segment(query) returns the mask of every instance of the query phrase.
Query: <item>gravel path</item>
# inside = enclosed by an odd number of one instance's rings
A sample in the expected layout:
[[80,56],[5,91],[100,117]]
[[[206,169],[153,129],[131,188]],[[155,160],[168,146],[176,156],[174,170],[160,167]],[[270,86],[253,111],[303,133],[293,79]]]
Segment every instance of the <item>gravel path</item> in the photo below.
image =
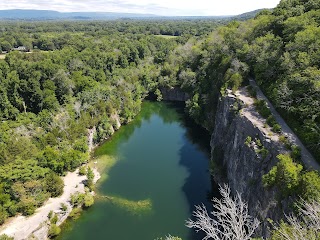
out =
[[276,120],[281,127],[282,129],[282,133],[287,136],[290,141],[295,145],[299,146],[301,149],[302,162],[304,163],[305,167],[309,170],[315,170],[320,171],[320,165],[306,148],[297,136],[286,123],[280,115],[275,109],[271,103],[268,99],[262,92],[253,79],[249,79],[250,85],[256,89],[258,99],[264,99],[267,103],[270,109]]
[[[68,209],[64,215],[63,220],[67,218],[72,209],[70,203],[69,204],[70,195],[79,192],[85,192],[83,182],[86,178],[86,176],[80,176],[77,171],[73,172],[69,172],[63,179],[65,185],[64,188],[64,192],[61,197],[55,198],[51,198],[41,207],[36,210],[36,213],[31,216],[27,217],[23,216],[19,216],[12,218],[5,224],[0,228],[0,234],[6,234],[13,237],[16,240],[26,239],[34,232],[39,229],[39,225],[43,223],[48,220],[48,215],[50,211],[56,212],[60,212],[61,203],[67,204]],[[95,177],[95,181],[97,181],[100,175],[94,168]],[[44,237],[40,239],[45,239]]]

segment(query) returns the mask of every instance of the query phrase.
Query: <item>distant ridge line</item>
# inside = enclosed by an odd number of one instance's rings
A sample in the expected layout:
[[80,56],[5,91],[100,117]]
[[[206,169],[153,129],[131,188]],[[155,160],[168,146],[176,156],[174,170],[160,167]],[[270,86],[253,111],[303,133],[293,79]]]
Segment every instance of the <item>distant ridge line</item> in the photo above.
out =
[[255,10],[251,12],[245,13],[239,15],[223,16],[164,16],[152,14],[127,13],[115,12],[62,12],[51,10],[44,10],[22,9],[11,9],[9,10],[0,10],[0,20],[114,20],[126,18],[141,19],[179,19],[232,19],[232,18],[241,20],[244,19],[248,19],[254,17],[256,13],[264,9]]

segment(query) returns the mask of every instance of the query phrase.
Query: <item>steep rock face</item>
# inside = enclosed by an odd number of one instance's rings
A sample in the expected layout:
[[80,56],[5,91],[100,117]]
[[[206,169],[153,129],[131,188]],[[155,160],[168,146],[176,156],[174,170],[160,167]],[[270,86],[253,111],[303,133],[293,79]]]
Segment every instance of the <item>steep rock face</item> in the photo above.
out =
[[[278,204],[277,199],[278,194],[276,189],[267,189],[263,187],[262,180],[262,176],[270,171],[277,161],[276,156],[286,151],[282,144],[273,137],[267,135],[261,128],[257,127],[256,122],[249,118],[243,112],[249,107],[245,104],[234,95],[229,92],[228,96],[221,97],[217,109],[215,121],[215,127],[211,138],[212,160],[215,161],[217,166],[222,166],[222,170],[219,171],[220,178],[217,182],[228,182],[233,194],[239,192],[248,203],[250,214],[259,218],[262,223],[257,233],[264,236],[268,235],[268,224],[267,219],[270,218],[276,221],[283,217],[283,212],[289,212],[287,199]],[[264,147],[264,153],[260,150]]]
[[163,99],[163,100],[168,101],[183,101],[183,102],[189,99],[190,97],[187,93],[183,92],[180,88],[162,88],[160,89]]

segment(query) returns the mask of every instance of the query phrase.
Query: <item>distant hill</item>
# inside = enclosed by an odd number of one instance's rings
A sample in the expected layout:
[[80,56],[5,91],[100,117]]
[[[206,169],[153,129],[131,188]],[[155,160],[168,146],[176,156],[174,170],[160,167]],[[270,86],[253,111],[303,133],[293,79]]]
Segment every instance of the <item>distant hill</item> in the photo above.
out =
[[247,20],[253,18],[260,12],[264,10],[269,10],[267,9],[258,9],[253,11],[252,11],[240,14],[240,15],[233,16],[232,18],[236,20]]
[[0,20],[73,20],[104,20],[127,19],[151,19],[149,18],[156,19],[162,18],[169,19],[209,19],[207,18],[216,19],[228,19],[232,18],[238,20],[245,20],[253,17],[259,12],[264,9],[261,9],[249,12],[234,16],[174,16],[166,17],[158,15],[148,14],[123,13],[107,12],[62,12],[47,10],[28,10],[14,9],[12,10],[0,10]]
[[158,17],[160,16],[150,14],[146,14],[124,13],[102,12],[69,12],[65,13],[56,11],[44,10],[25,10],[15,9],[13,10],[0,10],[0,19],[5,20],[48,20],[65,19],[100,20],[107,19],[132,18],[145,18]]

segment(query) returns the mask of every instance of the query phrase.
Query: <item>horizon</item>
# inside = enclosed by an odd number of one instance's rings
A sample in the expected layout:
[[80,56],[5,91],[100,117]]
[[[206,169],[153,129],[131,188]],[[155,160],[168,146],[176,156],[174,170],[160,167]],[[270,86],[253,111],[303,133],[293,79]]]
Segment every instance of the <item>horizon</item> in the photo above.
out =
[[161,16],[232,16],[260,9],[276,7],[280,0],[271,0],[267,2],[262,2],[254,0],[247,0],[240,2],[236,0],[226,0],[222,3],[216,0],[207,3],[206,0],[198,0],[197,2],[180,0],[126,0],[80,0],[76,2],[73,0],[2,0],[0,4],[0,10],[32,10],[55,11],[62,13],[79,12],[114,13],[147,14]]
[[[142,15],[148,15],[156,17],[169,17],[167,18],[174,17],[200,17],[198,18],[205,17],[203,18],[208,17],[232,17],[243,14],[251,12],[258,10],[266,9],[268,8],[256,9],[251,11],[239,13],[240,14],[226,15],[160,15],[152,13],[145,13],[125,12],[114,12],[90,11],[81,11],[83,12],[77,11],[61,12],[61,11],[46,9],[21,9],[15,8],[17,9],[0,9],[0,11],[37,11],[42,12],[40,11],[48,12],[52,12],[64,14],[75,13],[80,13],[78,14],[84,13],[82,14],[88,13],[107,14],[113,13],[116,14],[123,14]],[[0,17],[1,19],[1,15]]]

